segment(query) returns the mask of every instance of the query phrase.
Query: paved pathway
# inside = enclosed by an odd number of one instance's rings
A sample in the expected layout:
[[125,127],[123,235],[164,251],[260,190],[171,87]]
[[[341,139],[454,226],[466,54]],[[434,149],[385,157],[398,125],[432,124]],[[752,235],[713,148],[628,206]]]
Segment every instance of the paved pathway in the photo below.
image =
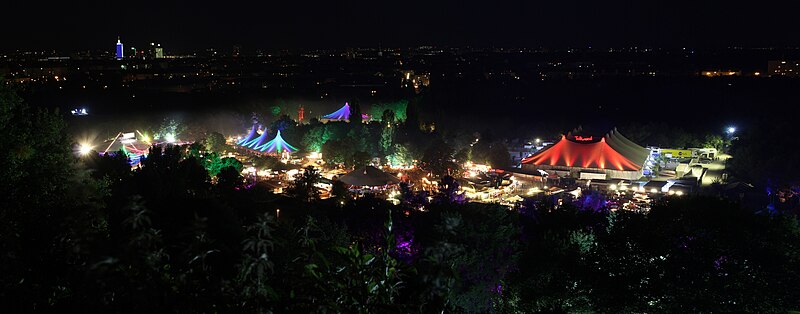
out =
[[720,154],[718,159],[709,164],[701,165],[705,168],[708,169],[702,181],[702,185],[708,185],[712,184],[716,180],[722,180],[722,174],[725,169],[725,161],[729,158],[731,158],[731,155],[725,154]]

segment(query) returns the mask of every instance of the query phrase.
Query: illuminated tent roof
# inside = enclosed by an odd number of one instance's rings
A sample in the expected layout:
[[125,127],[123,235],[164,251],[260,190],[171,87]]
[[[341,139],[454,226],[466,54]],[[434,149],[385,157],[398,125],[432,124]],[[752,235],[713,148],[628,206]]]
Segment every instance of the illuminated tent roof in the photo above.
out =
[[294,152],[298,150],[298,149],[287,143],[283,140],[279,129],[275,138],[264,144],[260,146],[255,146],[254,149],[263,152],[267,152],[272,153],[276,152],[281,153],[285,151],[288,152]]
[[241,144],[241,146],[248,147],[248,148],[257,149],[257,147],[262,146],[266,140],[267,138],[268,133],[265,128],[265,130],[259,136]]
[[253,139],[253,138],[257,133],[257,126],[254,124],[246,137],[237,142],[238,145],[243,145],[243,144],[248,142]]
[[381,186],[391,184],[399,183],[400,181],[397,177],[384,172],[372,166],[365,166],[340,177],[339,180],[347,184],[355,186]]
[[627,171],[636,171],[641,170],[649,154],[649,150],[635,144],[620,134],[614,129],[598,140],[591,137],[573,136],[569,133],[569,138],[563,135],[560,141],[522,160],[522,164],[560,166],[605,169]]
[[615,127],[605,137],[609,145],[616,150],[636,163],[643,164],[649,156],[650,150],[636,144],[619,133]]
[[349,103],[346,102],[345,105],[336,111],[327,115],[322,116],[323,119],[338,120],[348,120],[350,115],[350,108]]

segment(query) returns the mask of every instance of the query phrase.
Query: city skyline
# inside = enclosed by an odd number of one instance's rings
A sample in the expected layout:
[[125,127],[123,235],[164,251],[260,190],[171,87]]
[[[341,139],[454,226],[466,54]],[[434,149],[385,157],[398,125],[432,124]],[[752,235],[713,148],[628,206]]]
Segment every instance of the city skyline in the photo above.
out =
[[177,50],[186,50],[239,45],[254,49],[332,48],[367,46],[417,46],[422,45],[538,47],[641,46],[666,47],[797,46],[800,40],[793,38],[792,6],[763,3],[756,7],[727,3],[529,3],[522,1],[509,1],[489,7],[477,2],[397,3],[375,3],[352,1],[347,3],[259,4],[228,3],[224,6],[212,6],[202,2],[155,4],[116,7],[91,3],[56,3],[44,6],[21,3],[11,4],[11,10],[16,13],[3,20],[1,51],[17,50],[58,49],[67,51],[103,49],[119,35],[126,42],[162,42]]

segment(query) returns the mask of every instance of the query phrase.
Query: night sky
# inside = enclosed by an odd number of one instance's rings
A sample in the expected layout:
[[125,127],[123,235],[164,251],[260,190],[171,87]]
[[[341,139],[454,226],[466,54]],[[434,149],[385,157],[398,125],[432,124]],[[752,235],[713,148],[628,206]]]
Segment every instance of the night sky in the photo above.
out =
[[64,51],[103,49],[113,45],[118,34],[128,46],[160,41],[168,49],[228,48],[236,43],[246,48],[280,49],[373,46],[455,45],[549,47],[620,46],[701,47],[750,46],[800,46],[798,4],[782,4],[778,1],[574,1],[432,1],[179,1],[106,1],[61,1],[48,4],[38,1],[12,1],[2,5],[6,9],[0,22],[0,50],[53,49]]

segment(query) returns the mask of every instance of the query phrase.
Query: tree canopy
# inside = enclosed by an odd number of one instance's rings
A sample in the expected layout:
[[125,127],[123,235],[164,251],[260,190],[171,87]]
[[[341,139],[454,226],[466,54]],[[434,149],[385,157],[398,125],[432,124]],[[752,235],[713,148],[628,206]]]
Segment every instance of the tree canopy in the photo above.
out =
[[[458,190],[459,181],[447,173],[454,171],[453,148],[433,135],[421,161],[423,168],[441,176],[441,183],[432,191],[416,191],[407,184],[401,184],[402,201],[397,205],[375,197],[351,195],[341,183],[334,183],[334,197],[322,200],[315,185],[324,181],[314,167],[305,168],[285,194],[273,194],[273,188],[263,183],[244,185],[237,165],[200,144],[153,146],[139,168],[131,169],[124,156],[103,155],[77,156],[58,112],[29,108],[11,91],[0,84],[0,143],[8,149],[0,156],[0,188],[0,307],[11,313],[44,312],[242,312],[451,313],[654,312],[658,313],[731,312],[773,313],[800,310],[800,292],[794,287],[800,279],[800,232],[797,216],[783,212],[766,213],[716,198],[699,196],[666,197],[647,212],[610,211],[596,194],[587,193],[573,200],[544,196],[530,197],[515,207],[469,202]],[[393,147],[392,155],[405,155],[401,147]],[[361,146],[351,138],[348,145]]]

